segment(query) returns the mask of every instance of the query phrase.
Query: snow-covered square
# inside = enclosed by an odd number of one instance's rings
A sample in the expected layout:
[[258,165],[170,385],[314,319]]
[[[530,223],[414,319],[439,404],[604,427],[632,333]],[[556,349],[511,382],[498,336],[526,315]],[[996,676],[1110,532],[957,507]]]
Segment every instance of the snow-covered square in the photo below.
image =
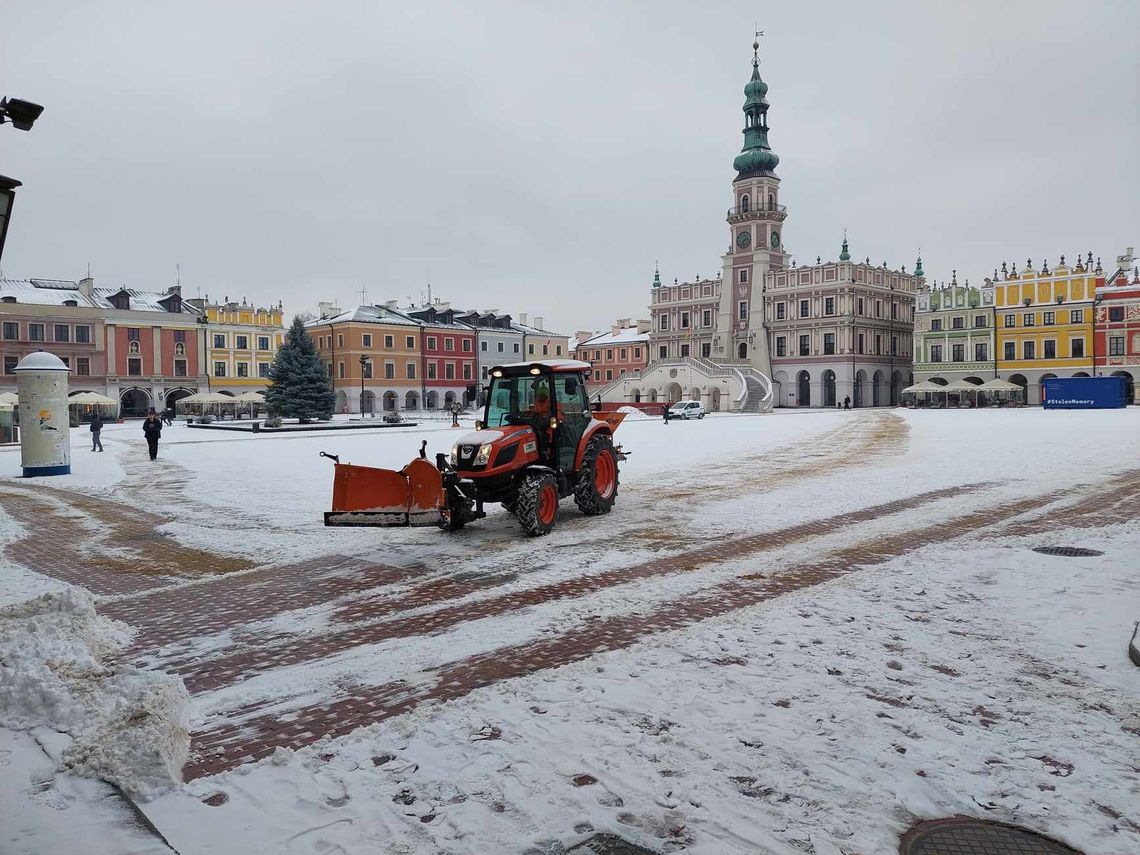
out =
[[[400,468],[427,438],[429,455],[449,451],[458,432],[437,421],[410,427],[268,436],[170,427],[152,464],[136,422],[105,428],[101,455],[73,431],[73,475],[20,480],[18,449],[0,450],[3,555],[0,624],[0,847],[6,852],[228,852],[561,853],[596,833],[613,833],[657,852],[851,855],[894,851],[901,832],[922,819],[963,814],[1034,828],[1086,853],[1140,851],[1137,672],[1127,647],[1140,607],[1140,408],[1122,410],[807,411],[764,416],[717,414],[690,423],[628,417],[616,434],[628,451],[613,513],[586,518],[566,499],[551,535],[529,539],[501,508],[461,530],[324,528],[333,475],[325,450],[353,463]],[[1102,554],[1074,557],[1034,552],[1045,546],[1076,546]]]

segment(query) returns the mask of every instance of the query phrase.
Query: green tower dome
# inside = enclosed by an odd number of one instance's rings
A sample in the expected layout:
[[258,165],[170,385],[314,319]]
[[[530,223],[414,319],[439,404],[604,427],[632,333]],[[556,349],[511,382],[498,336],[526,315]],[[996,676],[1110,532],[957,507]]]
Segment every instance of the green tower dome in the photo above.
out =
[[773,175],[780,158],[770,149],[768,141],[767,112],[769,105],[765,97],[769,87],[759,76],[758,43],[754,42],[753,72],[751,78],[744,88],[746,98],[743,110],[746,120],[743,132],[745,138],[743,150],[734,160],[733,167],[738,173],[737,180],[763,175]]

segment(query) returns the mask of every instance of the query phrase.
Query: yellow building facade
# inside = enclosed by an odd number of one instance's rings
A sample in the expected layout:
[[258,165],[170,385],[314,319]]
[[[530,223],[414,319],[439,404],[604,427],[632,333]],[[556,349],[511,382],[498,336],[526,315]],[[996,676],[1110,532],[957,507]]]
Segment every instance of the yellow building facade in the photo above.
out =
[[284,342],[285,334],[282,306],[264,308],[243,302],[229,302],[214,304],[204,301],[201,307],[205,312],[207,323],[207,355],[206,366],[209,379],[209,391],[238,394],[250,391],[264,391],[269,385],[269,371],[277,352]]
[[995,309],[998,376],[1026,388],[1025,402],[1039,405],[1042,401],[1042,380],[1054,377],[1092,376],[1094,360],[1094,302],[1098,282],[1103,285],[1103,273],[1078,261],[1074,267],[1066,265],[1062,256],[1062,263],[1050,270],[1045,266],[1036,271],[1030,262],[1022,273],[1008,272],[1003,264],[1003,278],[995,283]]

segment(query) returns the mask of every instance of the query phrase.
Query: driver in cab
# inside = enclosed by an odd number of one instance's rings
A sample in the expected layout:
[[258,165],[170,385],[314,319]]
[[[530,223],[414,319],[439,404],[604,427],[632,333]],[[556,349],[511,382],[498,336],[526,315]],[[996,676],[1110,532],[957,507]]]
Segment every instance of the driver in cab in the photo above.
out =
[[[537,431],[539,438],[548,450],[551,446],[553,441],[553,429],[548,425],[552,414],[551,403],[548,388],[544,385],[540,385],[536,388],[534,401],[528,413],[534,419],[542,423],[543,429]],[[554,413],[559,423],[563,420],[563,416],[561,404],[557,404]]]

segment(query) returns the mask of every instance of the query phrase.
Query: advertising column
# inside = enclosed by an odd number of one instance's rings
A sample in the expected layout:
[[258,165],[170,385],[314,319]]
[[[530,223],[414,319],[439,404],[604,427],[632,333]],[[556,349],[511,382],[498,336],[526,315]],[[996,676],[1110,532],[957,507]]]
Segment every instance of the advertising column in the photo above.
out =
[[56,355],[43,351],[38,351],[23,358],[13,370],[17,373],[23,477],[70,474],[70,452],[68,398],[68,368]]

